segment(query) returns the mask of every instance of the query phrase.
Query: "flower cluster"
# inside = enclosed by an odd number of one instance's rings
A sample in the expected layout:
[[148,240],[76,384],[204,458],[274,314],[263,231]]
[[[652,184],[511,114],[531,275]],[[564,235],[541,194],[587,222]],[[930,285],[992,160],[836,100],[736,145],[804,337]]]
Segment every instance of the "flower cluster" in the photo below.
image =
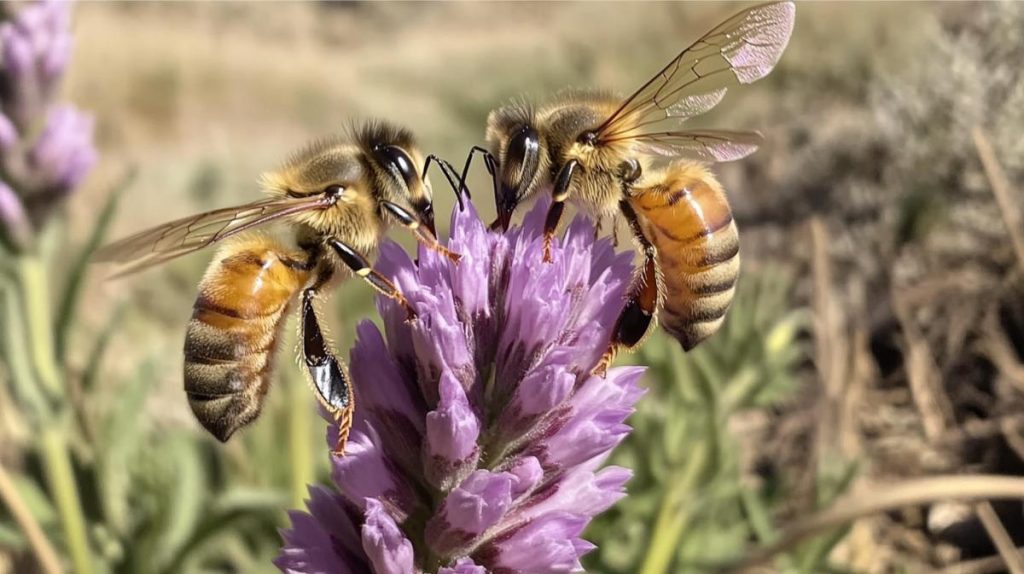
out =
[[95,164],[97,157],[93,144],[93,120],[70,105],[55,105],[57,91],[70,57],[72,42],[69,27],[69,8],[66,2],[47,0],[26,6],[0,25],[0,51],[3,61],[0,71],[0,235],[15,247],[23,247],[30,239],[33,232],[78,185]]
[[[358,395],[357,417],[345,456],[332,459],[335,490],[312,486],[308,514],[295,511],[277,565],[285,572],[366,572],[389,573],[438,572],[447,574],[572,572],[580,569],[580,557],[594,547],[580,536],[588,521],[622,497],[630,471],[616,467],[600,468],[610,452],[631,430],[624,422],[642,392],[638,384],[642,367],[613,368],[603,377],[590,375],[605,348],[631,277],[632,253],[617,253],[607,239],[594,239],[593,225],[579,218],[552,248],[553,262],[543,263],[540,232],[546,207],[541,201],[521,226],[503,234],[488,231],[470,205],[454,210],[449,247],[463,256],[459,265],[422,248],[416,264],[395,244],[384,245],[377,266],[395,280],[419,313],[419,320],[407,324],[404,310],[385,298],[378,301],[385,334],[368,320],[358,326],[358,340],[351,354],[351,372]],[[335,427],[328,432],[328,444],[333,444]]]

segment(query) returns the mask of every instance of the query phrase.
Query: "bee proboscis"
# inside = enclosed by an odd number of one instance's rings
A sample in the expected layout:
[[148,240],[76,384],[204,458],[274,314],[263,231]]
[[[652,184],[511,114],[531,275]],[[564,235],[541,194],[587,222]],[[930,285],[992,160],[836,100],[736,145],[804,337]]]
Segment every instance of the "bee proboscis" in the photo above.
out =
[[[334,355],[318,317],[315,300],[350,273],[365,280],[376,290],[404,306],[411,321],[417,314],[395,285],[372,267],[367,255],[375,251],[392,219],[413,232],[419,241],[457,261],[459,257],[439,244],[434,235],[432,194],[425,172],[433,155],[424,162],[409,131],[376,121],[354,128],[349,136],[317,141],[296,154],[279,169],[265,173],[261,180],[267,199],[179,219],[142,232],[100,249],[97,260],[123,263],[120,275],[134,272],[216,244],[222,245],[200,283],[184,343],[184,384],[189,403],[199,422],[216,437],[225,442],[237,429],[258,417],[269,385],[277,343],[287,311],[300,298],[300,353],[317,398],[339,423],[340,431],[335,452],[343,455],[356,401],[345,363]],[[274,223],[283,232],[275,236],[254,231]]]

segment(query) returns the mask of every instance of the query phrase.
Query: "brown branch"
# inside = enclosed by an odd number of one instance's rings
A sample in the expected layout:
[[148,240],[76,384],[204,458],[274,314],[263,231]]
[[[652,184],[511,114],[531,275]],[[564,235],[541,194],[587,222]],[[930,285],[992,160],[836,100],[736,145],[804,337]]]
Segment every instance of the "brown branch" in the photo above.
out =
[[904,507],[926,504],[943,500],[1024,499],[1024,478],[995,475],[958,475],[915,479],[892,485],[875,485],[874,492],[868,488],[854,495],[845,496],[830,507],[792,525],[785,532],[775,543],[754,551],[737,564],[723,570],[727,573],[748,572],[754,568],[767,563],[778,554],[791,550],[805,540],[864,517]]
[[1017,206],[1019,199],[1015,201],[1019,196],[1015,193],[997,158],[995,151],[984,131],[979,127],[975,127],[972,131],[975,146],[1003,218],[1016,252],[1020,265],[1024,269],[1024,221]]
[[63,570],[61,563],[56,552],[43,532],[40,526],[20,496],[13,482],[0,462],[0,497],[4,502],[26,537],[37,558],[42,571],[47,574],[60,574]]
[[943,388],[942,376],[929,347],[927,340],[914,323],[911,311],[902,298],[901,293],[894,290],[891,297],[895,314],[901,326],[906,343],[907,353],[907,375],[913,401],[921,418],[922,424],[929,444],[934,444],[951,428],[955,426],[954,406]]
[[[1002,556],[998,554],[981,558],[963,561],[950,565],[942,570],[940,574],[995,574],[1006,571],[1006,566]],[[1015,550],[1020,553],[1024,553],[1024,547],[1020,547]]]
[[990,538],[993,542],[1011,574],[1024,574],[1024,559],[1017,550],[1009,534],[1000,520],[990,502],[984,501],[976,505],[975,511]]

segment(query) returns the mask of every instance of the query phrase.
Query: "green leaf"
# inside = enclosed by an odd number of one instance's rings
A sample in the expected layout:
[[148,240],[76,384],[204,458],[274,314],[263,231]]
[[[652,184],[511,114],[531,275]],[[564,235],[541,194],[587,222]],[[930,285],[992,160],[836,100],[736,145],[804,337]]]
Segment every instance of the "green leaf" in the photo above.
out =
[[170,563],[195,532],[203,513],[206,500],[206,493],[209,487],[203,461],[198,450],[198,444],[191,440],[191,436],[179,435],[164,448],[164,454],[168,460],[169,466],[174,472],[174,479],[171,483],[163,520],[163,529],[154,562],[161,565]]
[[0,521],[0,547],[9,548],[15,550],[20,550],[25,546],[26,542],[20,529],[14,525],[6,521]]
[[119,390],[117,401],[112,403],[114,407],[103,414],[101,438],[97,441],[105,446],[100,452],[97,467],[100,500],[106,520],[115,531],[126,536],[131,520],[129,498],[131,491],[131,464],[135,461],[139,446],[147,433],[141,429],[138,421],[150,390],[156,367],[152,361],[146,361],[132,380],[124,383]]
[[181,572],[181,566],[186,559],[203,546],[238,524],[255,515],[263,515],[268,521],[272,521],[277,512],[288,503],[289,495],[283,491],[260,489],[236,488],[230,490],[216,500],[206,513],[201,523],[194,531],[188,541],[183,544],[174,559],[161,570],[167,574]]
[[12,479],[16,487],[21,498],[26,505],[33,516],[41,526],[45,527],[56,524],[57,518],[57,514],[55,509],[47,495],[40,487],[39,483],[23,475],[14,475]]
[[760,494],[756,489],[748,487],[742,487],[740,491],[740,497],[747,520],[756,536],[761,544],[766,545],[772,543],[776,538],[777,534],[772,524],[769,511]]
[[98,217],[84,246],[72,265],[60,302],[56,327],[56,347],[57,359],[62,365],[66,365],[66,354],[69,334],[75,319],[86,276],[93,256],[106,238],[121,196],[134,179],[135,172],[131,169],[113,189]]
[[98,336],[89,356],[88,362],[82,376],[82,389],[84,393],[89,393],[94,389],[106,350],[115,333],[121,325],[126,310],[128,306],[126,302],[122,301],[117,306]]

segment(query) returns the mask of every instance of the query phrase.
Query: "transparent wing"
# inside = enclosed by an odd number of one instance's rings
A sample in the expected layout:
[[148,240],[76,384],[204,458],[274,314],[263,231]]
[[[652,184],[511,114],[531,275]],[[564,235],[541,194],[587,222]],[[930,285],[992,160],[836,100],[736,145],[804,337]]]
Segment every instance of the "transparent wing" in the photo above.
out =
[[757,132],[752,132],[708,129],[689,130],[646,133],[634,136],[625,136],[621,139],[630,139],[641,152],[656,155],[671,157],[682,157],[710,162],[721,162],[738,160],[751,154],[758,148],[764,138]]
[[721,23],[683,51],[656,75],[623,102],[620,106],[597,130],[598,140],[604,142],[624,139],[644,133],[644,128],[670,118],[685,119],[706,112],[719,103],[729,86],[751,83],[767,75],[777,63],[789,40],[794,23],[795,6],[790,0],[759,5],[741,12]]
[[299,198],[273,198],[233,207],[224,208],[179,219],[144,231],[102,247],[94,256],[94,260],[104,262],[116,262],[124,265],[115,276],[123,276],[199,250],[243,231],[268,224],[284,217],[304,212],[327,208],[336,202],[336,198],[318,194],[314,196]]

